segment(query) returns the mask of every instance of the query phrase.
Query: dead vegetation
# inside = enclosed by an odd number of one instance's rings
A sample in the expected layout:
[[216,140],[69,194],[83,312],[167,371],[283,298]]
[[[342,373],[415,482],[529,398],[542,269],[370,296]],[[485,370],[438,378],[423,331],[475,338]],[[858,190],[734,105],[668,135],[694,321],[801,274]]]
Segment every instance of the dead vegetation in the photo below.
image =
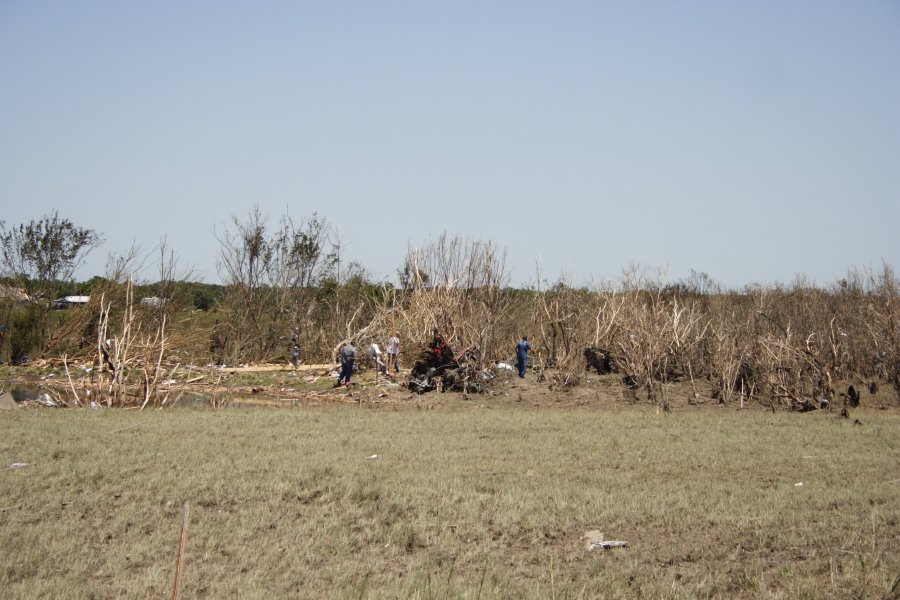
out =
[[144,307],[134,297],[134,256],[121,259],[91,294],[91,304],[60,319],[51,348],[66,359],[93,362],[93,400],[112,405],[166,404],[165,382],[189,365],[234,365],[287,361],[295,343],[302,362],[331,362],[341,345],[355,338],[361,356],[372,342],[382,346],[395,330],[401,339],[401,363],[409,370],[438,334],[452,351],[453,365],[431,365],[411,378],[432,390],[447,382],[422,382],[429,369],[454,370],[454,387],[466,390],[483,387],[499,361],[512,362],[516,340],[528,334],[535,348],[529,359],[536,379],[562,390],[579,384],[587,369],[618,374],[630,399],[668,407],[673,382],[689,382],[692,402],[760,403],[773,409],[839,405],[850,383],[860,390],[888,385],[900,402],[900,305],[894,269],[886,265],[879,271],[853,272],[826,290],[797,279],[791,286],[749,286],[740,291],[723,291],[701,273],[673,286],[662,273],[631,266],[619,279],[579,289],[562,280],[551,286],[541,283],[534,289],[509,288],[504,252],[493,243],[443,235],[429,245],[409,248],[398,286],[372,284],[360,265],[343,260],[340,238],[318,217],[296,223],[286,214],[272,230],[256,208],[245,222],[234,218],[230,228],[220,233],[222,274],[227,284],[223,300],[207,312],[189,310],[168,293],[181,277],[175,271],[174,258],[163,249],[159,261],[159,303]]

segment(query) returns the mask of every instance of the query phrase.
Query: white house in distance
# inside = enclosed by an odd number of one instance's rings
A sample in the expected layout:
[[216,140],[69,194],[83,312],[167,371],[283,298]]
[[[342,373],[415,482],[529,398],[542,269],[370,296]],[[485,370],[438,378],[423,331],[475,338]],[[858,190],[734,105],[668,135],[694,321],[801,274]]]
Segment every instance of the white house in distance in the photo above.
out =
[[53,301],[52,308],[57,309],[67,309],[76,306],[82,306],[87,304],[90,300],[90,296],[66,296]]
[[154,297],[145,297],[140,300],[140,305],[143,306],[158,308],[162,307],[166,305],[168,301],[166,298]]
[[[90,301],[90,296],[67,296],[54,300],[52,304],[52,308],[57,309],[66,309],[78,306],[86,305]],[[140,305],[151,307],[161,307],[166,305],[168,299],[156,297],[145,297],[140,300]]]

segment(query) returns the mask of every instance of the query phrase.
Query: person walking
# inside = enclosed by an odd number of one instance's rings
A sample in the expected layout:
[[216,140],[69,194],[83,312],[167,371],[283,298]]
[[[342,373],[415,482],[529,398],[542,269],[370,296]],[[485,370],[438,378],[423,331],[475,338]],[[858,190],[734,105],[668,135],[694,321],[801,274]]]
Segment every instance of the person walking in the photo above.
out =
[[395,331],[389,340],[386,348],[388,356],[387,367],[390,368],[393,366],[395,372],[399,374],[399,353],[400,341],[398,336],[398,332]]
[[342,350],[340,355],[341,369],[338,380],[334,387],[339,387],[343,381],[348,385],[350,384],[357,353],[354,345],[356,340],[351,340]]
[[532,348],[531,344],[528,341],[527,335],[522,337],[522,340],[516,345],[516,358],[519,376],[520,378],[524,378],[527,367],[527,354]]

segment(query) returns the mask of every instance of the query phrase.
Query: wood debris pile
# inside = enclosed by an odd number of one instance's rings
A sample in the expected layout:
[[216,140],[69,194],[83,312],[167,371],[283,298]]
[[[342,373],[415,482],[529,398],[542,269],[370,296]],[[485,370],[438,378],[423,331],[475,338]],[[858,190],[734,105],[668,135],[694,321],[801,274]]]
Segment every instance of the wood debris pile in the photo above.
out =
[[421,352],[412,369],[408,386],[410,390],[420,394],[431,391],[482,392],[486,382],[493,378],[493,372],[481,372],[478,366],[480,354],[477,348],[468,348],[457,355],[451,349],[440,337],[436,337],[427,349]]

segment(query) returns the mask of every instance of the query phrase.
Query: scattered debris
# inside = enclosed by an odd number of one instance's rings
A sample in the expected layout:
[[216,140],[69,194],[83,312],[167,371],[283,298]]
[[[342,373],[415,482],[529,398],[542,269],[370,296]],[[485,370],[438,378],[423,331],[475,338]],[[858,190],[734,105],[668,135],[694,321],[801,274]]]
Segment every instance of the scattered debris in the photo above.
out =
[[794,484],[795,487],[803,487],[804,483],[802,481]]
[[601,549],[607,550],[620,547],[628,547],[628,541],[612,540],[605,540],[597,544],[592,545],[591,550],[598,548],[603,548]]
[[365,458],[368,460],[376,460],[380,457],[377,454],[374,454]]
[[514,371],[514,367],[513,366],[509,364],[504,362],[501,362],[497,364],[497,368],[501,370],[505,370]]
[[613,548],[628,547],[629,543],[627,541],[617,540],[604,540],[604,534],[598,530],[591,530],[584,533],[583,539],[585,542],[585,549],[589,552],[598,549],[608,550]]

